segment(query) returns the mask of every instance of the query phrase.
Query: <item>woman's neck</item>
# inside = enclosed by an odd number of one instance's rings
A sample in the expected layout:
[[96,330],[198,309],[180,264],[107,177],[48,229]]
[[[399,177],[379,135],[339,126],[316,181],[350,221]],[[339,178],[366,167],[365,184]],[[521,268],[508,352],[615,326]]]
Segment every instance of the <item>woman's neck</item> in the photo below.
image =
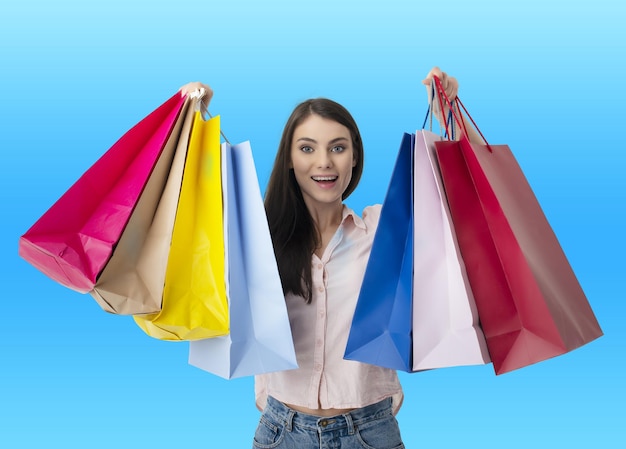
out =
[[328,207],[317,207],[313,209],[310,208],[309,211],[315,224],[316,229],[319,234],[320,240],[318,243],[318,247],[314,251],[317,256],[321,258],[326,248],[342,221],[343,215],[343,203],[335,203],[337,204],[328,205]]
[[334,203],[322,207],[318,206],[314,208],[309,207],[309,212],[319,232],[323,232],[329,229],[336,229],[341,222],[343,217],[343,203]]

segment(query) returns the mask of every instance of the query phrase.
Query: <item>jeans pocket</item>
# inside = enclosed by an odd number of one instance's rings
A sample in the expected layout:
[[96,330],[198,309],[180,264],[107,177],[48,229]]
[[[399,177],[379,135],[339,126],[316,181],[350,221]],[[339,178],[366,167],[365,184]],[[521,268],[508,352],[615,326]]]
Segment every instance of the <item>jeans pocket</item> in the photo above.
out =
[[364,423],[363,425],[357,427],[357,438],[361,445],[366,449],[404,449],[397,420],[393,415],[387,415],[378,419]]
[[282,440],[284,430],[284,426],[282,424],[276,423],[271,419],[265,415],[262,415],[254,436],[253,447],[260,449],[269,449],[278,447]]

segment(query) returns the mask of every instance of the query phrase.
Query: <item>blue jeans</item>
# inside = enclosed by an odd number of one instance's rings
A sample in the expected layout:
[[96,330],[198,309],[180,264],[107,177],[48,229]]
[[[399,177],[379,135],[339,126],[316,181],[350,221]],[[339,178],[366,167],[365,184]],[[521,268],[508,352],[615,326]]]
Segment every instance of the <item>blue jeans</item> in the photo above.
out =
[[332,417],[322,417],[300,413],[286,406],[272,397],[268,397],[267,405],[262,414],[253,442],[254,449],[389,449],[404,449],[397,421],[393,415],[390,398],[345,414]]

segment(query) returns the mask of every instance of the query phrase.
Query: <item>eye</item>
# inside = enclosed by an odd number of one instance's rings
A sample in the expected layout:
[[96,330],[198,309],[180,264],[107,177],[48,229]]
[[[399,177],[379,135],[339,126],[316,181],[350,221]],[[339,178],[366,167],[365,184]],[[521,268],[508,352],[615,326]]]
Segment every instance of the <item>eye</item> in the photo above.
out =
[[340,145],[338,145],[331,148],[331,152],[340,153],[344,151],[345,151],[345,147]]
[[302,152],[307,153],[311,153],[313,152],[313,148],[309,146],[301,146],[300,149]]

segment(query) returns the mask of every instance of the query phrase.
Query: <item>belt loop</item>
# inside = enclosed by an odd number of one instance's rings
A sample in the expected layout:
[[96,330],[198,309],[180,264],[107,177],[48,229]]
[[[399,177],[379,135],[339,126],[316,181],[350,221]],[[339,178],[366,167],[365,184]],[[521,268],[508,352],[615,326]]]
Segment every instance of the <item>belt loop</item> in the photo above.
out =
[[289,432],[291,432],[293,428],[293,419],[295,415],[295,411],[289,408],[288,407],[289,412],[286,421],[286,430]]
[[345,417],[348,430],[348,434],[351,436],[355,434],[356,430],[355,426],[353,422],[352,417],[350,413],[347,413],[343,415]]

